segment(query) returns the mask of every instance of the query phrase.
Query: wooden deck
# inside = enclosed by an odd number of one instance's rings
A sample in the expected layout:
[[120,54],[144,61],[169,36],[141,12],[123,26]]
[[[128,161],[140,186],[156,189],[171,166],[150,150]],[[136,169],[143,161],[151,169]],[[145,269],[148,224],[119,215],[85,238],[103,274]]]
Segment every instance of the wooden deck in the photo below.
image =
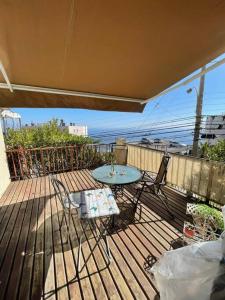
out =
[[[77,235],[83,230],[76,216],[74,216],[68,244],[66,241],[66,229],[59,231],[59,221],[62,213],[60,205],[54,194],[48,177],[41,177],[32,179],[12,182],[0,201],[0,299],[83,299],[87,300],[96,299],[158,299],[155,283],[146,270],[148,259],[157,258],[170,247],[170,241],[178,236],[184,222],[186,201],[185,197],[169,189],[165,190],[170,198],[170,204],[176,216],[175,220],[170,221],[163,206],[158,200],[148,194],[142,197],[144,207],[141,220],[132,215],[132,205],[129,199],[134,191],[133,186],[128,187],[123,198],[118,199],[121,210],[121,216],[117,221],[119,225],[119,229],[111,235],[109,240],[113,258],[112,262],[109,267],[101,246],[96,248],[85,269],[76,277],[75,259],[77,252]],[[70,191],[76,191],[99,187],[98,183],[94,182],[88,170],[83,170],[56,175],[68,186]],[[83,242],[83,256],[87,258],[90,248],[94,242],[94,238],[90,230],[86,232],[90,240]]]

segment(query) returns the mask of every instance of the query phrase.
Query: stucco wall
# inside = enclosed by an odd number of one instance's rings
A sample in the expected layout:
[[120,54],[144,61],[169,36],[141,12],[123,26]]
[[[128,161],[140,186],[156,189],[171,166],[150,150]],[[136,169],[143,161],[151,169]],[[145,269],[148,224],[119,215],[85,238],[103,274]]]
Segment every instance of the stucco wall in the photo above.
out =
[[0,198],[4,192],[9,184],[10,182],[10,178],[7,161],[5,151],[5,147],[3,135],[2,131],[1,122],[0,123]]

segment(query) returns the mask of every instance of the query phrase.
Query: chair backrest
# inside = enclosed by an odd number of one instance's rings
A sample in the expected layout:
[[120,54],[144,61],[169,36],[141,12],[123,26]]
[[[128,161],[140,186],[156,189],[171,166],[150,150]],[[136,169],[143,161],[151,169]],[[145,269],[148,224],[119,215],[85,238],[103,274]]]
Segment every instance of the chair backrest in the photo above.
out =
[[170,156],[168,154],[164,154],[162,158],[162,159],[157,175],[155,179],[155,183],[158,184],[163,183],[165,180],[168,168],[168,164],[170,159]]
[[67,200],[68,203],[69,199],[69,193],[65,186],[64,186],[62,182],[57,179],[52,175],[50,174],[49,176],[55,192],[57,196],[60,201],[60,202],[64,209],[65,209],[65,201]]

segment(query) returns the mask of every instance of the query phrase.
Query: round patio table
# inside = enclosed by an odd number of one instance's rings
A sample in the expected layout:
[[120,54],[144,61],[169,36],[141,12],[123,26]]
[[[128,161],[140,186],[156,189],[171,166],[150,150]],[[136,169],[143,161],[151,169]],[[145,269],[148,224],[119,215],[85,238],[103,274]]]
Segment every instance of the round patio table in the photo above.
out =
[[141,179],[142,175],[140,171],[137,168],[128,166],[120,165],[115,165],[113,166],[114,172],[111,165],[108,165],[97,168],[92,173],[93,178],[97,181],[101,183],[109,185],[116,188],[116,186],[121,186],[130,184],[138,181]]
[[[126,185],[136,182],[140,180],[142,176],[141,172],[136,168],[128,166],[120,165],[115,165],[114,164],[113,169],[111,165],[106,165],[101,167],[100,167],[92,171],[92,177],[97,181],[103,184],[106,184],[110,186],[114,195],[115,199],[117,199],[117,197],[118,193],[122,193],[123,196],[123,186]],[[115,223],[115,215],[113,215],[112,218],[112,229],[116,228]]]

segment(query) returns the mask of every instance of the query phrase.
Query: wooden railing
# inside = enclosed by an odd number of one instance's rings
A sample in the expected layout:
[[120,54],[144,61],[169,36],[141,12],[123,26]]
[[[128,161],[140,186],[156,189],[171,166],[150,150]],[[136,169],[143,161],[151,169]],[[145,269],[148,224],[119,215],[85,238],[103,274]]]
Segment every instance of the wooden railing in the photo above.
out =
[[110,160],[109,155],[113,150],[113,144],[92,144],[90,145],[79,145],[56,147],[44,147],[27,149],[23,148],[15,149],[6,151],[11,179],[17,180],[20,179],[29,178],[46,175],[50,173],[55,173],[69,171],[86,168],[92,168],[106,163]]
[[[170,185],[183,190],[188,191],[206,199],[210,200],[222,205],[225,205],[225,164],[218,162],[195,158],[188,156],[174,154],[170,154],[171,156],[167,177],[167,183]],[[163,155],[163,151],[155,150],[135,145],[128,145],[128,150],[127,163],[144,170],[148,170],[153,172],[157,172]]]

